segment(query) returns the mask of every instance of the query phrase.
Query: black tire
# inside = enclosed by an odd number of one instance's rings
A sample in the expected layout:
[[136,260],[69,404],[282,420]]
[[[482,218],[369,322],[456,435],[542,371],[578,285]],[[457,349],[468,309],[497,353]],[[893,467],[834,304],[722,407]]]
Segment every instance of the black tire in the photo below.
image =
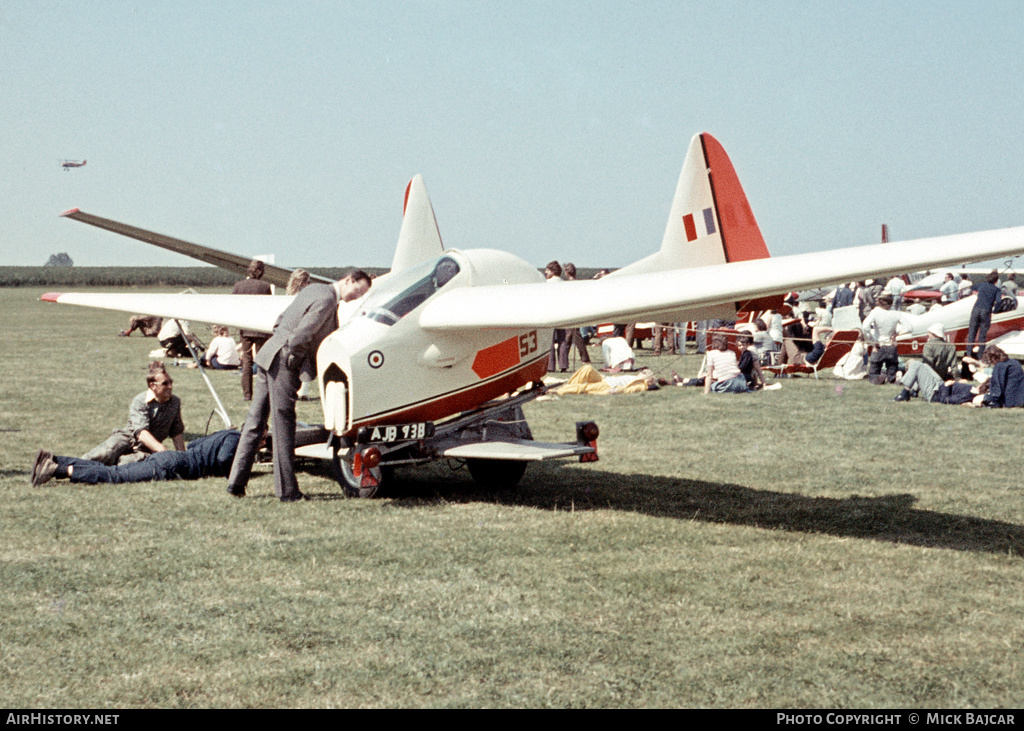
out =
[[493,460],[488,459],[469,459],[466,464],[475,483],[480,487],[500,490],[515,488],[524,475],[527,465],[526,461]]

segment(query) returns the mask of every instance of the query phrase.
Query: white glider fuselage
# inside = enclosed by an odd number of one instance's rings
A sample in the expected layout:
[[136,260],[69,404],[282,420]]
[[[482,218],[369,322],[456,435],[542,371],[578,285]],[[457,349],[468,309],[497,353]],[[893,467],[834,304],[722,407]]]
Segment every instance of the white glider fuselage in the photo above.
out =
[[463,252],[454,250],[376,283],[348,320],[340,323],[339,329],[324,341],[318,353],[318,372],[327,428],[341,436],[364,426],[439,420],[467,410],[543,377],[546,371],[551,329],[491,330],[452,333],[420,326],[419,317],[426,302],[437,292],[484,285],[512,285],[543,281],[542,275],[528,263],[509,253],[487,249]]

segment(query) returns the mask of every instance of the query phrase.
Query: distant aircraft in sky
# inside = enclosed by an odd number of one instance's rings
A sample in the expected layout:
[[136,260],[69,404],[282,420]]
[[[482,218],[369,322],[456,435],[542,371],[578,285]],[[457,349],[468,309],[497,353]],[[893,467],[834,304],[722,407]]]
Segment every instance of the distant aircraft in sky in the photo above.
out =
[[[732,163],[719,142],[706,132],[692,138],[676,189],[660,250],[600,279],[549,284],[533,265],[501,250],[444,250],[426,189],[419,175],[407,187],[403,223],[391,272],[377,279],[363,300],[338,305],[339,328],[320,345],[317,361],[325,440],[318,451],[334,462],[339,481],[349,494],[368,496],[376,492],[382,469],[419,464],[441,458],[467,459],[471,474],[485,482],[517,483],[528,461],[570,456],[593,457],[598,430],[581,421],[575,445],[534,442],[519,406],[542,393],[553,329],[602,322],[675,322],[718,318],[731,319],[758,299],[832,282],[856,280],[1024,253],[1024,227],[771,258]],[[292,298],[237,295],[98,294],[48,293],[42,300],[195,320],[269,332]],[[74,210],[64,216],[212,262],[224,253]],[[502,395],[519,390],[517,397],[501,400]]]
[[60,162],[61,166],[64,170],[66,172],[73,168],[78,168],[86,165],[87,160],[83,160],[79,161],[73,160],[61,160]]

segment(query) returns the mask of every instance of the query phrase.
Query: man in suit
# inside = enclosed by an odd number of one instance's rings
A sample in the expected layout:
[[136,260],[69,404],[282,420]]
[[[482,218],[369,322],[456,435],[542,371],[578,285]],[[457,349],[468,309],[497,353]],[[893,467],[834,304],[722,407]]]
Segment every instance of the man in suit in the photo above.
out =
[[[241,329],[240,333],[241,351],[241,383],[244,400],[251,401],[252,397],[254,350],[257,354],[269,337],[265,333]],[[262,280],[266,268],[261,260],[253,259],[247,270],[247,279],[236,282],[232,294],[261,295],[270,295],[272,292],[270,284]]]
[[303,289],[276,321],[272,335],[259,352],[255,360],[257,366],[252,403],[228,480],[228,493],[237,497],[243,497],[258,447],[269,418],[273,414],[272,443],[274,459],[275,493],[282,502],[290,502],[304,499],[294,474],[294,456],[296,423],[295,404],[301,380],[310,380],[316,373],[315,355],[323,340],[338,327],[337,312],[339,302],[349,302],[360,298],[369,290],[371,283],[369,276],[361,270],[353,270],[340,280],[331,284],[312,284]]

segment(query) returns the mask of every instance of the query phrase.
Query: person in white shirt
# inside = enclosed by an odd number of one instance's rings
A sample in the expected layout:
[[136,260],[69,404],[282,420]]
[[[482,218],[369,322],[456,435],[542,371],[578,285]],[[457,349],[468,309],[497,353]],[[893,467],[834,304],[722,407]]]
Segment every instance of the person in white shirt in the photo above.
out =
[[746,380],[738,366],[738,359],[735,353],[729,349],[727,335],[717,332],[712,338],[712,346],[705,356],[707,365],[704,389],[705,394],[712,392],[719,393],[744,393],[751,392]]
[[[895,312],[890,309],[893,302],[891,295],[882,295],[878,300],[878,306],[874,308],[862,324],[862,329],[865,335],[875,346],[869,360],[868,378],[874,383],[895,382],[898,360],[896,338],[898,327],[902,324],[908,331],[913,329],[913,323],[905,313]],[[886,374],[882,375],[882,367],[886,368]]]
[[223,370],[230,369],[236,369],[242,364],[237,344],[230,335],[227,327],[215,325],[213,331],[215,336],[211,341],[203,358],[207,365],[215,369]]

